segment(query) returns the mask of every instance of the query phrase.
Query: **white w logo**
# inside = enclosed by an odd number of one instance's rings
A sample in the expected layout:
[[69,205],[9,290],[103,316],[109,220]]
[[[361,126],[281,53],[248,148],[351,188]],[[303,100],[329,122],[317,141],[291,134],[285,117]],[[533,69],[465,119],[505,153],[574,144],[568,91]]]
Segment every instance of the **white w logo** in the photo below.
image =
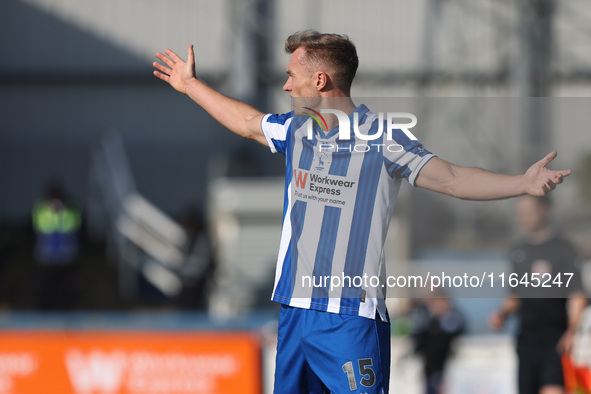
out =
[[109,352],[105,352],[98,350],[94,350],[85,355],[81,351],[73,349],[67,352],[65,356],[65,362],[72,385],[76,393],[86,394],[87,393],[97,393],[106,394],[118,392],[120,388],[123,375],[126,367],[127,357],[123,351],[117,350]]

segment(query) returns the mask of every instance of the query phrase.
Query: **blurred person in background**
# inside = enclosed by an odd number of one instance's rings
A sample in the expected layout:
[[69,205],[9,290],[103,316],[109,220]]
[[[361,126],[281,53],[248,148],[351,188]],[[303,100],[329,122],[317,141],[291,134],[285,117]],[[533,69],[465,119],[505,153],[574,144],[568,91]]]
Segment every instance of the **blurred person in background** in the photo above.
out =
[[180,307],[188,309],[196,309],[205,310],[207,306],[208,290],[208,286],[214,274],[215,266],[210,237],[202,211],[195,208],[189,208],[182,212],[179,218],[179,222],[187,234],[189,240],[184,251],[184,262],[179,271],[183,285],[182,290],[178,297],[178,303]]
[[465,320],[462,314],[454,305],[452,301],[441,293],[438,297],[428,298],[418,302],[411,314],[412,324],[411,338],[414,345],[414,351],[422,358],[425,394],[439,394],[445,392],[444,385],[444,378],[445,368],[449,359],[452,354],[454,341],[465,331]]
[[34,256],[39,268],[38,300],[37,304],[40,309],[70,309],[76,306],[79,285],[78,262],[81,245],[81,230],[82,220],[81,213],[73,204],[69,202],[63,187],[59,182],[53,181],[46,185],[43,198],[34,205],[32,212],[32,223],[35,237],[34,246]]
[[[402,150],[374,149],[367,151],[319,152],[319,140],[334,142],[341,132],[353,135],[353,130],[337,130],[338,118],[327,115],[323,130],[316,124],[312,139],[307,138],[307,120],[299,111],[282,114],[265,114],[245,103],[228,97],[209,87],[196,77],[194,52],[191,44],[187,50],[187,62],[170,49],[155,55],[162,63],[154,62],[154,75],[189,97],[226,128],[238,135],[255,141],[286,156],[286,173],[284,218],[273,300],[281,304],[275,374],[275,393],[387,393],[389,389],[390,353],[390,323],[383,294],[373,296],[356,286],[343,287],[340,297],[329,297],[327,288],[297,288],[307,295],[295,294],[294,280],[299,270],[324,273],[328,276],[375,277],[385,280],[384,241],[402,178],[413,185],[465,199],[486,200],[514,197],[523,194],[544,195],[561,183],[571,170],[553,171],[546,167],[557,155],[553,152],[534,164],[523,175],[512,176],[497,174],[482,169],[457,166],[435,156],[400,129],[392,129],[392,141],[381,135],[383,144],[397,144]],[[289,36],[284,47],[290,55],[284,89],[293,98],[305,98],[309,109],[318,113],[323,109],[337,110],[358,121],[359,128],[369,135],[377,135],[382,125],[365,105],[355,105],[349,95],[358,64],[356,48],[349,38],[342,35],[305,31]],[[323,187],[324,192],[313,194],[316,199],[304,199],[294,191],[310,192],[309,173],[333,185],[345,187],[339,206],[330,205],[328,187]]]
[[[580,269],[581,259],[569,242],[557,234],[551,223],[552,204],[549,196],[523,196],[516,200],[516,218],[526,238],[512,249],[509,256],[513,271],[520,283],[504,301],[499,310],[492,314],[489,321],[492,328],[498,330],[502,328],[508,316],[515,313],[519,321],[519,328],[517,336],[518,374],[519,394],[557,394],[564,393],[564,378],[560,355],[571,352],[575,335],[587,302],[583,288]],[[564,287],[571,273],[573,274],[568,285],[568,290]],[[548,287],[537,286],[545,282]],[[562,283],[554,282],[558,278]]]
[[0,309],[4,307],[7,299],[7,293],[6,286],[1,282],[5,280],[6,275],[5,272],[7,261],[7,257],[9,245],[10,241],[8,231],[6,231],[4,222],[2,212],[0,212]]

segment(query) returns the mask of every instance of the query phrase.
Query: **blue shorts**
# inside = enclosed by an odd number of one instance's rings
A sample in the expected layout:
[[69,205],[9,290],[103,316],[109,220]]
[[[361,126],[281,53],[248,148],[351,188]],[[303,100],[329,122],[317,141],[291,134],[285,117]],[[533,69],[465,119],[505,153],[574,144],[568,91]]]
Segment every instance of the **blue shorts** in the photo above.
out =
[[388,393],[390,366],[390,324],[383,321],[378,317],[374,320],[363,317],[346,315],[291,307],[282,304],[279,319],[278,338],[274,394],[342,393],[377,394]]

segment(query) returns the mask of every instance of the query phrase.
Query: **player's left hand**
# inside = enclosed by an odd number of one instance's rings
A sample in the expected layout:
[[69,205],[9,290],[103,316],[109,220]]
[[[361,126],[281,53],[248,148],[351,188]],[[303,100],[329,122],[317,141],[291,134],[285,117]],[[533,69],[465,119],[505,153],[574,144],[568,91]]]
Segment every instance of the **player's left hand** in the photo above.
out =
[[531,166],[525,173],[525,193],[535,196],[544,196],[554,189],[559,184],[563,182],[564,177],[571,175],[571,170],[551,170],[547,168],[547,164],[551,162],[557,155],[557,151],[552,151],[542,159]]

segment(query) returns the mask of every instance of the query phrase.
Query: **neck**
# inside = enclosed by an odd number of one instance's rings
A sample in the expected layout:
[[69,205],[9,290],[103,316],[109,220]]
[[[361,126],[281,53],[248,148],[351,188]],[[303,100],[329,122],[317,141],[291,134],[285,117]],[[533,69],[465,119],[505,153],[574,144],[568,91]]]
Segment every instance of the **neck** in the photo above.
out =
[[[346,114],[349,115],[357,108],[350,97],[346,96],[330,96],[323,98],[321,104],[321,108],[328,109],[333,109],[341,111]],[[338,125],[338,120],[336,116],[331,114],[325,115],[325,118],[328,126],[328,130],[331,130]]]

